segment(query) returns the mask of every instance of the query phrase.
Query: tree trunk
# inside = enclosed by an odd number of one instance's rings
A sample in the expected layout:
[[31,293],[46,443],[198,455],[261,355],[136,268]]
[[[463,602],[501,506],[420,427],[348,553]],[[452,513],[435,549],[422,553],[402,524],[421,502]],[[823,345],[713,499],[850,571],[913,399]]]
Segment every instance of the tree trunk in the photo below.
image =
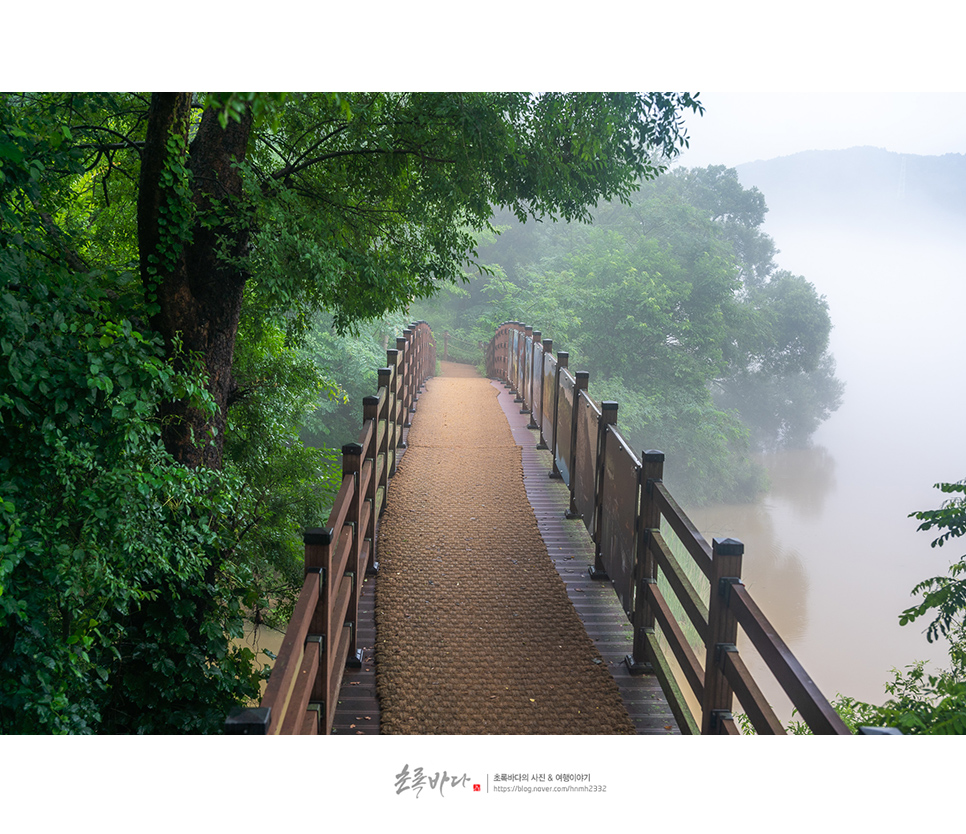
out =
[[162,408],[164,442],[169,452],[184,465],[220,468],[229,401],[235,389],[232,373],[232,358],[248,271],[227,259],[239,259],[247,253],[250,227],[244,216],[242,178],[232,164],[244,159],[251,129],[250,111],[239,121],[230,120],[223,129],[214,110],[206,110],[189,150],[187,146],[191,93],[153,94],[142,161],[138,206],[138,225],[142,278],[148,303],[152,310],[151,326],[164,337],[167,354],[181,371],[195,358],[201,361],[207,388],[217,407],[213,415],[185,400],[165,403]]

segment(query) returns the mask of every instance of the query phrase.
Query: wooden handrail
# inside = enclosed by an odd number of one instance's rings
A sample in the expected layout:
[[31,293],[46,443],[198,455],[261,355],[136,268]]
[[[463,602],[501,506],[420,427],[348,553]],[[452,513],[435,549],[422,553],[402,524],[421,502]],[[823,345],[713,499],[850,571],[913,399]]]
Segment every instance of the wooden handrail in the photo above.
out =
[[696,699],[701,703],[704,692],[704,671],[655,582],[649,582],[644,586],[657,620],[687,680]]
[[311,574],[305,578],[295,609],[292,620],[296,627],[287,631],[267,685],[262,702],[264,706],[267,700],[275,707],[269,719],[268,733],[278,732],[286,712],[301,662],[303,649],[309,633],[310,618],[319,601],[321,578],[319,574]]
[[748,591],[743,585],[736,583],[729,590],[729,608],[734,611],[739,622],[758,652],[811,729],[816,733],[833,734],[850,733],[845,723],[824,697],[754,601]]
[[648,546],[689,620],[703,642],[707,642],[709,633],[708,620],[708,608],[674,557],[659,530],[648,530]]
[[685,513],[663,483],[657,483],[655,487],[655,500],[659,505],[663,516],[679,539],[689,552],[695,564],[699,567],[706,577],[710,578],[712,570],[712,548]]
[[785,730],[742,660],[737,651],[722,653],[723,671],[740,703],[751,721],[753,726],[759,734],[785,734]]
[[[539,395],[541,422],[530,427],[540,429],[541,444],[549,449],[553,463],[551,477],[561,477],[572,492],[568,517],[578,517],[575,487],[576,471],[596,460],[592,518],[583,499],[585,523],[595,542],[595,559],[591,575],[606,580],[610,565],[621,571],[624,583],[627,571],[620,565],[618,553],[635,552],[633,610],[628,614],[634,626],[634,651],[626,660],[633,673],[651,670],[660,678],[682,732],[738,734],[731,710],[735,696],[757,732],[783,734],[784,730],[738,652],[736,638],[740,627],[813,732],[849,734],[847,727],[768,622],[740,581],[742,543],[732,539],[708,543],[662,482],[664,453],[646,450],[639,460],[628,450],[615,419],[617,403],[599,411],[596,448],[582,451],[591,458],[580,458],[576,439],[578,391],[574,392],[574,420],[567,449],[559,448],[558,416],[562,394],[562,375],[569,383],[568,352],[558,350],[552,392],[545,389],[542,357],[550,357],[553,340],[543,339],[542,349],[535,345],[539,333],[519,322],[504,322],[484,350],[489,376],[504,380],[524,409],[534,413],[534,400]],[[633,456],[623,467],[636,466],[641,476],[634,494],[615,496],[606,477],[607,463],[611,455]],[[654,632],[658,628],[702,710],[695,718],[680,691]],[[662,524],[679,540],[691,565],[711,584],[707,599],[702,599],[692,578],[666,542]],[[628,503],[639,510],[633,531],[611,522],[609,539],[601,535],[606,507],[622,506],[626,517]],[[693,627],[705,654],[703,665],[688,640],[681,622]],[[635,540],[615,542],[614,529]],[[582,372],[580,389],[586,394],[587,375]],[[557,460],[566,462],[568,472],[558,469]],[[608,442],[608,433],[615,433],[620,442]],[[553,428],[550,438],[544,428],[544,421]],[[539,370],[532,366],[536,356],[541,363]]]
[[226,724],[225,732],[276,734],[331,733],[338,696],[346,666],[359,663],[355,626],[364,575],[376,569],[378,522],[395,468],[397,449],[404,447],[404,431],[410,424],[421,387],[436,371],[436,349],[432,333],[426,322],[416,322],[404,331],[393,349],[387,350],[387,367],[378,369],[379,385],[377,394],[363,399],[363,425],[356,442],[343,447],[343,477],[325,528],[310,528],[304,532],[306,577],[259,707],[233,711]]

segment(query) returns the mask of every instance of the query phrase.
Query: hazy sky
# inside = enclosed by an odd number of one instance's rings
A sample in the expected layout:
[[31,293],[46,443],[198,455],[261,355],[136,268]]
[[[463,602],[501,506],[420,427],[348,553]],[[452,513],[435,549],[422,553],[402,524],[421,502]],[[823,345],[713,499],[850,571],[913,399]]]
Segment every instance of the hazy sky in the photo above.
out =
[[940,155],[946,153],[966,153],[966,93],[702,93],[700,98],[706,109],[704,117],[692,116],[687,119],[691,147],[679,161],[690,168],[722,163],[730,167],[760,159],[770,159],[802,151],[838,149],[867,145],[897,152],[924,155]]

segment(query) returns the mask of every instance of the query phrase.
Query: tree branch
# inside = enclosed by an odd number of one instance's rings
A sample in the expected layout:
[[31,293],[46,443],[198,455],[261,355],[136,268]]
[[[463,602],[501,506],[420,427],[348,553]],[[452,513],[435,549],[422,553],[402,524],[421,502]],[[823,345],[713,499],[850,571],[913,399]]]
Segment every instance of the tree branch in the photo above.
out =
[[400,149],[390,149],[390,150],[374,148],[375,149],[358,149],[335,151],[315,157],[300,163],[287,166],[271,175],[272,179],[278,180],[283,179],[315,165],[336,158],[349,156],[394,155],[409,155],[414,156],[425,161],[443,164],[453,164],[457,161],[450,158],[443,158],[435,157],[416,151]]
[[78,132],[89,131],[96,131],[110,134],[117,137],[123,141],[116,143],[99,143],[79,144],[74,147],[81,149],[111,150],[134,149],[139,155],[145,144],[144,142],[136,142],[124,134],[109,128],[93,125],[78,125],[71,129]]

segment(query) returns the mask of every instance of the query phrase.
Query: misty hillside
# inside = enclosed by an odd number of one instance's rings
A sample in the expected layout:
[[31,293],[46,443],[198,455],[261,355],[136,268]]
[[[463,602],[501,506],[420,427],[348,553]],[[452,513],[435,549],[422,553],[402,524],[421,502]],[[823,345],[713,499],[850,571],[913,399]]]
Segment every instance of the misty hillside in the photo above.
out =
[[829,219],[846,215],[853,221],[861,217],[873,223],[886,225],[937,216],[962,219],[966,214],[966,155],[920,156],[896,153],[873,147],[858,147],[839,151],[808,151],[770,160],[753,162],[737,166],[738,176],[745,187],[756,187],[763,192],[770,211],[788,218]]

